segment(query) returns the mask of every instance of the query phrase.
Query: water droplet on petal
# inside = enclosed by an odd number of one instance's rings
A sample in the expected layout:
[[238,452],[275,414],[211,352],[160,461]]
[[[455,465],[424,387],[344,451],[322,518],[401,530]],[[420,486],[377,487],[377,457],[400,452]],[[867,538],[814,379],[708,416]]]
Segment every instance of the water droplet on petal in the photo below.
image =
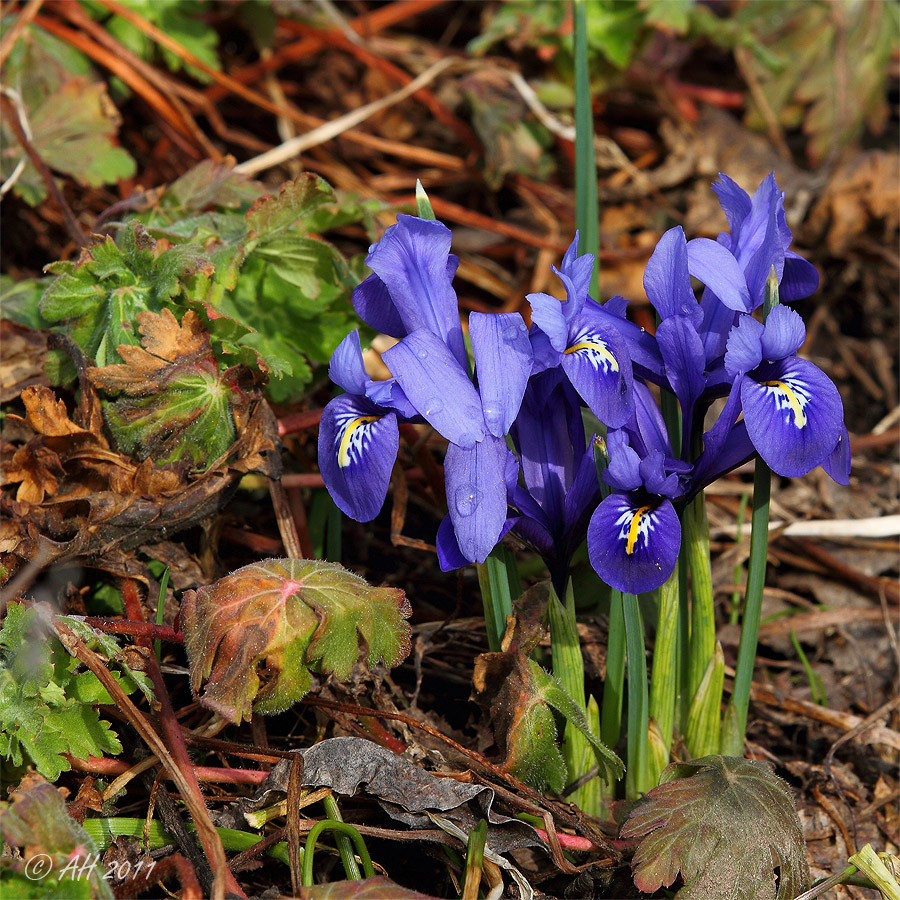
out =
[[473,483],[468,483],[458,487],[455,492],[454,503],[457,511],[460,516],[468,516],[474,513],[481,500],[481,494]]
[[423,359],[427,358],[428,354],[428,351],[424,349],[420,349],[417,354],[419,358]]
[[517,323],[512,323],[506,326],[503,331],[503,337],[508,341],[513,341],[518,339],[519,337],[526,329],[524,322],[519,322]]
[[434,397],[427,400],[423,414],[426,416],[435,415],[441,412],[444,408],[443,402],[439,397]]
[[500,410],[492,407],[484,407],[483,412],[484,418],[489,430],[493,433],[494,429],[502,424],[502,415]]

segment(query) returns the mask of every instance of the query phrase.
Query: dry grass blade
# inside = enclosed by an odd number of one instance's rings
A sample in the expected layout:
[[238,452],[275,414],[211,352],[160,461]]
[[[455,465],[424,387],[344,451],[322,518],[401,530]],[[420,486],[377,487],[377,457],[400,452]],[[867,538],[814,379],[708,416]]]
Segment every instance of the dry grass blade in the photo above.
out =
[[454,64],[453,59],[445,59],[437,62],[406,86],[390,95],[365,105],[334,120],[325,123],[304,134],[291,139],[255,158],[238,165],[235,170],[243,174],[254,175],[264,170],[284,163],[294,158],[304,151],[333,139],[381,111],[405,99],[432,81],[440,74]]
[[195,794],[184,775],[176,764],[163,741],[144,716],[137,708],[107,668],[102,659],[90,649],[64,624],[55,621],[53,629],[68,652],[80,660],[98,679],[118,707],[158,759],[178,788],[189,810],[208,855],[214,874],[212,900],[225,900],[226,888],[244,896],[228,869],[225,852],[217,831],[210,820],[208,811],[203,803],[197,801]]

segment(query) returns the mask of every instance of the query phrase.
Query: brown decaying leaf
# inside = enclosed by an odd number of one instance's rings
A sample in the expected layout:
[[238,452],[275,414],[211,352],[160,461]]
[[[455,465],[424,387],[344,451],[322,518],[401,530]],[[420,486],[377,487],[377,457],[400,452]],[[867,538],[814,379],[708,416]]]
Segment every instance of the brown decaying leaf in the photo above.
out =
[[208,332],[204,329],[196,313],[191,310],[186,312],[180,324],[170,310],[164,308],[161,313],[142,312],[137,315],[143,346],[120,345],[117,352],[126,362],[100,368],[89,367],[86,374],[97,388],[112,393],[124,392],[135,397],[159,391],[161,382],[171,377],[174,362],[179,369],[205,363],[215,366],[214,375],[218,371]]
[[[23,564],[40,554],[43,564],[80,557],[90,557],[102,568],[104,555],[115,559],[121,551],[164,539],[211,516],[228,501],[243,473],[254,471],[278,477],[281,463],[275,451],[280,443],[273,414],[264,401],[252,401],[236,418],[238,437],[222,464],[188,480],[186,465],[157,466],[150,459],[139,462],[110,450],[103,429],[96,391],[86,377],[80,377],[82,398],[76,413],[70,416],[63,401],[44,385],[29,385],[21,393],[25,416],[8,415],[3,426],[4,439],[0,444],[4,489],[0,491],[0,563],[10,576]],[[189,321],[188,330],[179,332],[180,341],[154,344],[165,354],[197,344]],[[80,373],[84,376],[84,365],[76,358]]]
[[0,319],[0,346],[3,352],[0,358],[0,401],[5,402],[19,395],[23,389],[32,384],[47,382],[43,369],[43,362],[47,349],[47,338],[46,333],[20,324],[8,319]]
[[[336,881],[310,887],[301,888],[298,896],[304,900],[437,900],[433,895],[428,895],[401,886],[387,877],[377,875],[370,878],[359,880]],[[277,900],[286,900],[286,898],[277,898]]]

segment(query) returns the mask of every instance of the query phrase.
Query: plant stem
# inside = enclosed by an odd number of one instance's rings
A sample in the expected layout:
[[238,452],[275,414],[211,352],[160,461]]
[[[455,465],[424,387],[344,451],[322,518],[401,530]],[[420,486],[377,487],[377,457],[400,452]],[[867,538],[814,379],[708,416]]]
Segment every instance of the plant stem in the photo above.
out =
[[610,595],[609,630],[607,645],[606,676],[603,688],[600,733],[601,739],[605,745],[613,749],[620,739],[622,720],[626,651],[626,640],[623,601],[622,592],[612,589]]
[[461,900],[477,900],[482,873],[483,861],[487,830],[487,823],[486,819],[481,819],[468,835],[465,871],[465,878],[462,893]]
[[574,0],[573,9],[575,88],[575,175],[576,219],[580,240],[580,251],[595,254],[595,263],[590,285],[590,294],[597,298],[599,270],[599,211],[596,158],[594,144],[595,137],[588,60],[587,13],[585,0]]
[[628,741],[627,752],[626,797],[632,800],[654,787],[650,780],[648,743],[649,707],[648,685],[643,623],[637,596],[632,594],[623,594],[624,615],[627,649],[628,695]]
[[[362,843],[362,850],[365,851],[365,845],[361,835],[353,829],[358,839],[345,830],[334,828],[335,834],[335,840],[343,865],[347,880],[360,880],[362,876],[354,852],[354,843],[358,848]],[[333,824],[338,823],[344,823],[336,800],[332,794],[323,798],[323,804],[326,814]],[[310,843],[313,836],[312,831],[307,841],[307,848],[313,848],[314,840]],[[360,856],[364,861],[368,856],[368,852],[360,852]],[[304,886],[309,886],[305,879],[306,865],[304,858]],[[311,872],[312,853],[309,852]]]
[[[702,694],[703,706],[698,706],[698,692],[706,677],[716,649],[715,616],[710,562],[709,531],[704,497],[701,492],[689,505],[684,514],[689,569],[691,578],[691,619],[689,677],[690,709],[685,729],[686,735],[694,735],[704,747],[718,746],[720,742],[721,686],[717,697],[715,689],[717,680],[705,681]],[[694,756],[700,755],[688,739],[688,750]],[[699,731],[695,716],[701,717],[705,728]]]
[[[751,525],[751,540],[743,618],[733,690],[723,721],[722,752],[733,756],[742,755],[745,736],[751,686],[757,647],[767,562],[769,511],[771,487],[771,471],[759,456],[755,462]],[[763,316],[764,322],[770,312],[779,302],[778,280],[773,266],[766,283]]]
[[[559,599],[555,591],[551,586],[548,607],[552,653],[552,672],[565,691],[583,713],[586,709],[586,699],[584,683],[584,667],[576,621],[573,590],[571,580],[567,586],[565,606]],[[566,723],[562,750],[570,782],[578,779],[592,764],[592,753],[586,739],[580,731],[570,723]],[[585,785],[573,792],[571,799],[578,806],[583,798]]]
[[515,554],[501,544],[493,549],[485,562],[477,566],[478,575],[482,598],[489,649],[493,652],[500,652],[502,640],[506,627],[507,616],[512,613],[512,603],[521,593],[521,583],[516,566]]
[[678,650],[677,641],[679,598],[679,571],[677,565],[659,591],[658,615],[656,637],[653,649],[652,672],[650,687],[649,715],[655,722],[663,752],[655,762],[653,775],[655,782],[668,760],[673,738],[678,676]]

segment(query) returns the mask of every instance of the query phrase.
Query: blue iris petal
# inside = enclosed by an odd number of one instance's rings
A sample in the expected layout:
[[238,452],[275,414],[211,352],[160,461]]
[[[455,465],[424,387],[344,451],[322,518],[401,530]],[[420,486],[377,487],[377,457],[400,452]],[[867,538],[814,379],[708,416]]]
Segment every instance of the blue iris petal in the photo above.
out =
[[628,494],[612,493],[600,503],[590,521],[587,537],[590,562],[602,579],[613,588],[635,594],[652,590],[664,583],[674,569],[681,543],[681,525],[670,499],[658,499],[642,502]]
[[326,485],[337,506],[347,515],[358,521],[369,521],[377,515],[384,503],[399,443],[399,432],[396,414],[380,408],[365,398],[347,394],[332,400],[324,409],[319,429],[318,446],[319,466]]

